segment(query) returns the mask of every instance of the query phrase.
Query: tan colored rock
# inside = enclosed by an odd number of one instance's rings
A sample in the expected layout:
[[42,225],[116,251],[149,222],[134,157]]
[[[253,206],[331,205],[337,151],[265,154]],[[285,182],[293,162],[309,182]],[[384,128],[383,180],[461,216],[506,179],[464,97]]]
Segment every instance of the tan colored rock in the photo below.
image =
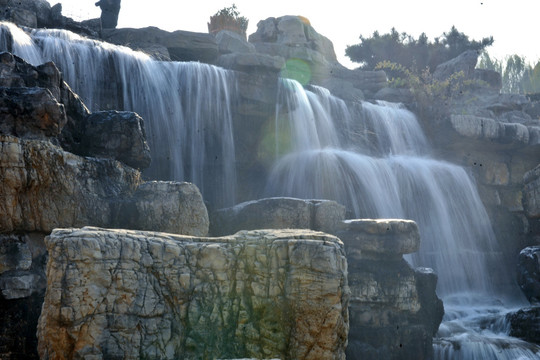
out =
[[0,136],[0,200],[0,214],[0,233],[20,231],[37,231],[46,233],[57,227],[93,225],[105,225],[109,223],[110,215],[109,199],[132,192],[141,182],[139,172],[114,161],[80,157],[64,151],[50,142],[38,140],[26,140],[8,136]]
[[47,270],[47,291],[38,329],[40,358],[62,359],[83,357],[88,358],[158,359],[193,358],[242,358],[343,359],[347,340],[348,322],[347,304],[348,300],[347,266],[342,243],[333,236],[313,231],[267,230],[244,232],[221,238],[199,238],[133,231],[84,228],[55,230],[45,241],[50,255]]

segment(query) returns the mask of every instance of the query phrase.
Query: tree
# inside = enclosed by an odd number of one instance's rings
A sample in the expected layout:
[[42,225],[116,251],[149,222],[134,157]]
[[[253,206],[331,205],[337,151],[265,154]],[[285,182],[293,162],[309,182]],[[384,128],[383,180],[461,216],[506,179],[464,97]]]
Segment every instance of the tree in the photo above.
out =
[[484,38],[480,41],[470,40],[468,36],[460,32],[453,26],[449,32],[444,34],[439,38],[435,38],[433,42],[429,41],[426,34],[422,33],[418,39],[404,32],[400,33],[393,27],[389,33],[381,35],[377,32],[373,33],[372,37],[365,37],[361,35],[359,44],[348,46],[345,54],[354,62],[360,63],[362,69],[373,70],[379,62],[388,61],[419,71],[428,68],[431,72],[435,70],[436,66],[457,56],[467,50],[473,50],[480,51],[493,44],[493,37]]
[[509,93],[524,93],[524,77],[527,71],[527,66],[524,58],[517,55],[513,55],[509,57],[508,56],[502,79],[503,84],[502,88],[502,92]]

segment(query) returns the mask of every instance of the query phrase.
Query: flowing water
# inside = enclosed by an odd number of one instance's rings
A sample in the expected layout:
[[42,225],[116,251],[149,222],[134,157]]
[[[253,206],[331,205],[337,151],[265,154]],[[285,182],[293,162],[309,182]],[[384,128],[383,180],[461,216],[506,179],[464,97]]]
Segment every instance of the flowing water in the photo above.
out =
[[[127,48],[84,38],[65,30],[34,30],[29,34],[9,23],[1,23],[0,50],[10,50],[35,66],[52,60],[62,72],[64,79],[92,111],[107,109],[122,109],[136,112],[144,118],[147,137],[152,155],[152,166],[143,174],[152,179],[188,181],[195,183],[201,190],[205,199],[211,201],[212,205],[218,207],[234,205],[236,184],[235,157],[232,123],[231,102],[234,97],[236,82],[233,73],[214,66],[193,62],[157,62],[147,55]],[[13,39],[12,50],[8,46],[8,32]]]
[[[325,89],[313,86],[306,90],[296,81],[282,80],[276,108],[276,131],[275,164],[268,180],[267,195],[333,199],[347,206],[355,218],[413,218],[419,225],[422,239],[421,250],[408,259],[413,265],[434,267],[439,277],[437,293],[444,299],[446,313],[434,346],[436,359],[520,359],[540,358],[540,347],[507,336],[508,327],[502,320],[512,301],[519,306],[521,300],[519,290],[498,286],[513,282],[504,278],[509,272],[499,266],[502,262],[489,219],[470,176],[463,168],[431,157],[430,146],[413,114],[398,104],[366,102],[355,108],[334,97]],[[29,35],[13,25],[1,23],[0,50],[9,50],[35,65],[52,59],[61,70],[66,80],[92,110],[119,108],[138,112],[144,118],[153,158],[149,177],[193,181],[202,189],[205,199],[212,199],[218,207],[231,205],[235,198],[234,146],[230,105],[234,95],[235,81],[230,72],[211,66],[195,63],[160,62],[128,49],[82,38],[64,30],[36,30]],[[120,103],[107,103],[117,97]],[[14,40],[11,49],[9,35]]]
[[[430,146],[414,115],[400,105],[383,102],[363,103],[360,109],[343,114],[345,107],[336,105],[340,101],[318,88],[306,90],[292,80],[283,80],[280,90],[281,104],[277,106],[276,129],[286,127],[290,132],[290,137],[276,141],[283,149],[276,148],[276,160],[266,189],[269,196],[286,196],[333,199],[345,205],[359,218],[398,218],[413,219],[418,223],[422,239],[420,251],[408,259],[413,265],[434,267],[439,276],[437,292],[445,302],[445,317],[434,346],[435,359],[540,359],[540,347],[508,336],[509,329],[503,317],[512,307],[524,304],[520,291],[509,277],[507,269],[501,269],[502,259],[490,221],[471,177],[462,167],[432,158]],[[276,131],[276,136],[282,135],[282,131]]]

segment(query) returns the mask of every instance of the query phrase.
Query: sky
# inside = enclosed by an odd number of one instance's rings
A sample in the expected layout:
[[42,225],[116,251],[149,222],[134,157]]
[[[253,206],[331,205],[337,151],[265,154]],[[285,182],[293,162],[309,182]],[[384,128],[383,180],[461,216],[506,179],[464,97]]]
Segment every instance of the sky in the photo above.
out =
[[[493,36],[495,40],[494,45],[488,48],[490,55],[502,60],[508,55],[517,54],[526,58],[530,63],[536,63],[540,56],[540,29],[538,18],[540,7],[540,0],[374,0],[367,1],[357,0],[335,0],[331,1],[285,0],[260,1],[246,0],[198,0],[188,2],[176,0],[122,0],[118,27],[138,27],[155,26],[168,31],[183,30],[198,32],[208,32],[207,24],[209,17],[221,9],[235,4],[241,15],[249,19],[248,35],[256,31],[258,22],[267,18],[288,15],[300,15],[308,18],[311,24],[319,34],[324,35],[332,41],[339,61],[344,65],[351,68],[357,67],[345,55],[346,46],[359,43],[359,36],[370,37],[375,30],[382,34],[387,33],[394,27],[400,32],[405,32],[417,38],[424,31],[430,40],[450,30],[453,25],[471,39],[480,40],[485,37]],[[94,4],[96,0],[48,0],[52,5],[61,2],[64,15],[79,20],[99,17],[101,12]]]

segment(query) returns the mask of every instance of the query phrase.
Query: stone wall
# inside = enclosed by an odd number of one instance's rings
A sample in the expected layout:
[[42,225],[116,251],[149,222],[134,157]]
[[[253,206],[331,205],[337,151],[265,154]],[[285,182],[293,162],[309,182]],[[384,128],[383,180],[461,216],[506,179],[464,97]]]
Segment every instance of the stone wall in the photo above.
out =
[[160,359],[237,358],[344,359],[348,328],[348,311],[347,263],[341,241],[331,235],[303,230],[250,231],[223,238],[198,238],[120,230],[114,231],[95,228],[56,230],[46,240],[49,257],[47,268],[47,290],[38,328],[40,358],[87,358]]

